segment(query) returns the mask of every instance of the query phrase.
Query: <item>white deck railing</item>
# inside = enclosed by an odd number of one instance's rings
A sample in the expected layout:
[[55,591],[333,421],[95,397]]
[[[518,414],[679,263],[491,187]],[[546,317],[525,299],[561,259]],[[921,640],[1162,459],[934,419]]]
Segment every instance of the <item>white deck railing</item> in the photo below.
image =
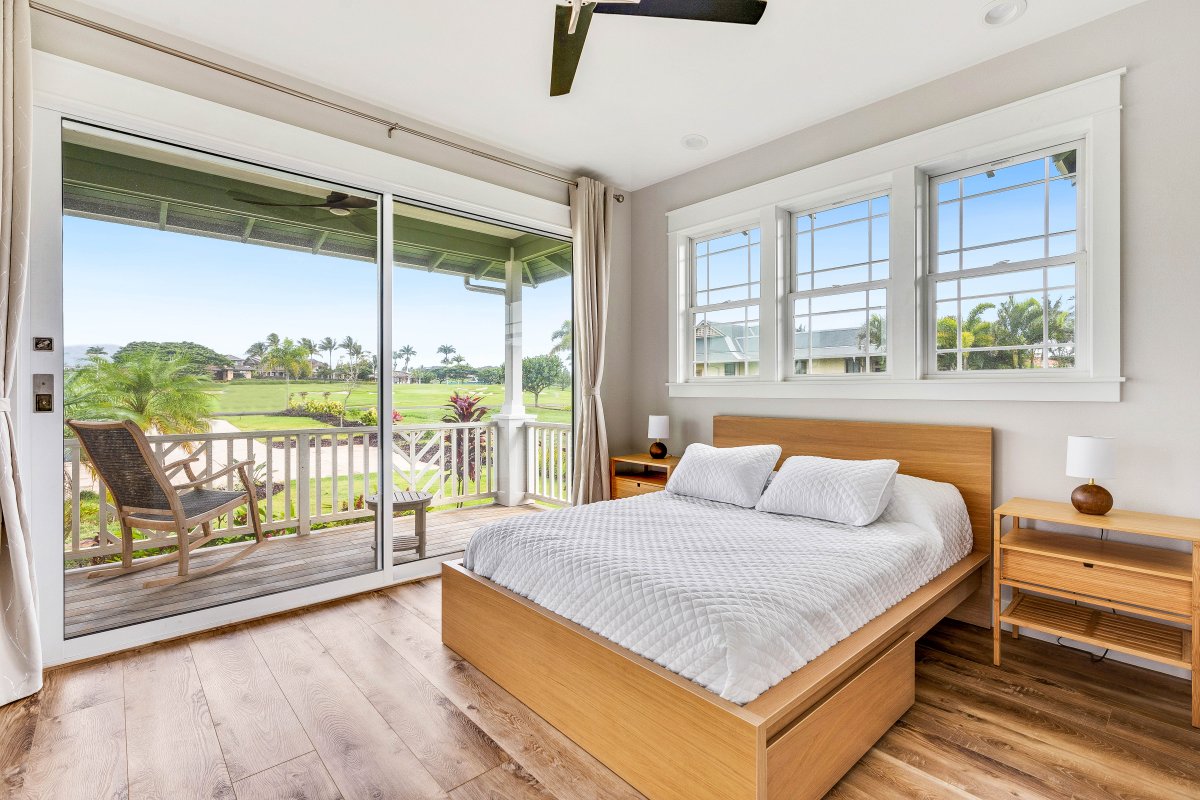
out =
[[553,504],[569,505],[572,501],[572,484],[573,432],[571,424],[530,422],[526,424],[527,481],[526,490],[528,497]]
[[[235,461],[252,459],[255,463],[254,481],[267,488],[259,503],[265,531],[307,535],[316,527],[373,517],[364,500],[376,491],[378,464],[377,427],[348,427],[315,430],[305,429],[148,436],[149,442],[160,461],[176,460],[189,449],[200,459],[193,467],[197,475],[208,475]],[[494,423],[474,423],[395,426],[392,453],[395,488],[425,491],[434,496],[434,505],[495,497],[497,485]],[[103,482],[82,462],[79,441],[67,438],[65,445],[64,559],[69,562],[120,554],[119,523]],[[226,537],[251,534],[244,507],[214,522],[214,529]],[[176,535],[159,531],[138,531],[149,538],[134,539],[135,552],[176,545]],[[94,492],[98,532],[83,531],[82,492]],[[240,486],[232,474],[216,482],[213,488],[234,489]]]

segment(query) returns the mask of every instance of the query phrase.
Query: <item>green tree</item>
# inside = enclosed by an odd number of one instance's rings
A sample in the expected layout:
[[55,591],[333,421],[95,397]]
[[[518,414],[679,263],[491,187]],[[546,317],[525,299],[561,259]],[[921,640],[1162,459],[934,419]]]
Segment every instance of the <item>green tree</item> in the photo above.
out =
[[86,355],[91,356],[106,356],[107,352],[106,347],[102,345],[95,345],[87,347],[86,351]]
[[455,347],[445,343],[437,348],[437,352],[443,356],[442,361],[443,364],[449,364],[452,356],[457,352]]
[[523,390],[530,392],[534,395],[534,406],[538,407],[541,392],[557,383],[564,371],[564,367],[557,355],[545,355],[525,357],[522,361],[522,378]]
[[245,353],[247,357],[255,360],[256,364],[255,368],[261,377],[262,367],[262,363],[268,349],[265,342],[260,341],[254,343],[246,349]]
[[264,364],[272,369],[278,369],[284,372],[287,395],[290,401],[290,379],[307,377],[311,372],[311,363],[309,359],[309,351],[302,345],[289,338],[284,338],[268,350],[264,359]]
[[479,368],[476,373],[481,383],[488,384],[504,384],[504,366],[489,366]]
[[210,367],[228,367],[233,365],[228,357],[200,344],[188,341],[167,342],[135,341],[127,344],[116,351],[111,359],[116,363],[138,354],[147,353],[163,361],[181,360],[190,374],[201,376],[208,375]]
[[404,364],[404,371],[409,371],[409,365],[412,358],[414,358],[417,352],[411,345],[404,345],[396,351],[398,358],[403,360]]
[[328,374],[332,380],[333,370],[333,352],[338,346],[337,342],[331,337],[326,336],[317,345],[320,351],[327,354],[327,360]]
[[83,366],[70,372],[65,381],[64,411],[67,418],[86,420],[117,419],[134,421],[142,430],[166,434],[200,433],[210,430],[209,420],[216,407],[210,379],[194,374],[192,362],[181,356],[165,359],[150,350],[130,352],[120,361],[110,361],[94,356]]
[[560,327],[551,334],[551,339],[554,343],[549,352],[552,355],[564,354],[569,364],[573,357],[573,326],[571,320],[567,320],[562,323]]

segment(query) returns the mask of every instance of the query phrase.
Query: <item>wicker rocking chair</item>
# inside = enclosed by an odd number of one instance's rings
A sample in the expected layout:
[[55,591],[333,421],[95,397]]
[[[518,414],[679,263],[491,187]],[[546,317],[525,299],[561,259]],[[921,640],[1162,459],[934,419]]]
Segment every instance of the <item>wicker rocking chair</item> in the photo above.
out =
[[[222,570],[243,558],[265,542],[254,487],[250,477],[253,460],[239,461],[200,479],[191,466],[200,458],[193,456],[161,465],[139,427],[128,421],[85,422],[68,420],[66,424],[74,431],[94,467],[113,496],[121,528],[122,565],[89,572],[87,578],[106,577],[140,571],[172,561],[178,561],[178,575],[145,581],[144,588],[175,584]],[[213,539],[212,520],[243,505],[248,505],[248,516],[257,540],[242,548],[230,557],[199,569],[189,570],[189,560],[192,552]],[[175,531],[179,544],[176,552],[143,561],[135,565],[132,557],[132,528]],[[236,471],[244,491],[223,491],[203,487]],[[170,479],[182,469],[189,481],[175,486]],[[199,527],[203,534],[194,540],[189,533]]]

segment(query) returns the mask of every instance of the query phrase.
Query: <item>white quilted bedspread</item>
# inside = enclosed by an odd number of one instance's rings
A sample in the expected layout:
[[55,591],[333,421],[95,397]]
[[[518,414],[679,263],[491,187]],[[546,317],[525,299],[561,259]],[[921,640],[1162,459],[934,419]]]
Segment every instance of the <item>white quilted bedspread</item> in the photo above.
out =
[[971,533],[965,507],[954,487],[911,479],[897,485],[897,497],[876,523],[861,527],[768,513],[665,492],[497,521],[478,530],[466,549],[464,566],[740,705],[750,701],[948,568],[971,550]]

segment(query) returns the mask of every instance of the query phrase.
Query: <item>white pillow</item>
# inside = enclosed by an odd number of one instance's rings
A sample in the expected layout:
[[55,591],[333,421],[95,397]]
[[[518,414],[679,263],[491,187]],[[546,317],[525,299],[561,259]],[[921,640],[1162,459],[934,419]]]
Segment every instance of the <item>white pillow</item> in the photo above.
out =
[[843,460],[806,456],[794,456],[785,461],[778,474],[758,501],[756,510],[772,513],[809,517],[857,526],[869,525],[878,518],[890,501],[899,464],[893,460]]
[[763,445],[725,448],[716,448],[705,444],[695,443],[688,446],[666,485],[668,492],[751,508],[759,499],[766,483],[782,451],[779,445]]

